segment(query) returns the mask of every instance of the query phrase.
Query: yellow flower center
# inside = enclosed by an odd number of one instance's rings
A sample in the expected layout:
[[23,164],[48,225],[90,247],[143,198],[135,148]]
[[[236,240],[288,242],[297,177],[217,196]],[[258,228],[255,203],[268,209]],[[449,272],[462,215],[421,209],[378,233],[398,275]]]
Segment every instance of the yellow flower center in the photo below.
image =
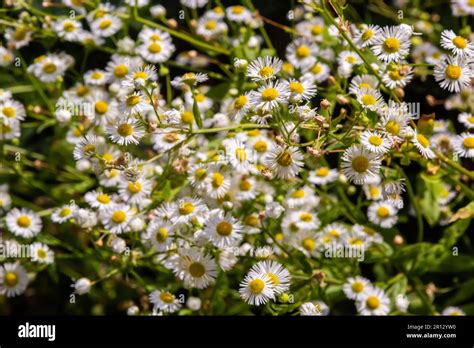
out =
[[418,133],[416,137],[420,145],[425,148],[428,148],[430,144],[429,140],[423,135]]
[[205,273],[205,268],[201,263],[197,262],[193,262],[189,267],[189,272],[194,278],[198,278],[202,277]]
[[320,177],[324,177],[328,176],[329,172],[329,169],[326,167],[322,167],[317,169],[316,170],[315,172],[316,176]]
[[314,250],[315,246],[315,241],[313,239],[309,238],[305,238],[302,242],[302,245],[305,250],[310,251]]
[[128,185],[128,191],[135,194],[141,191],[142,186],[141,186],[140,182],[129,182]]
[[354,292],[359,293],[363,291],[364,289],[365,288],[363,283],[359,281],[356,281],[352,283],[351,287]]
[[100,29],[105,29],[109,28],[112,24],[112,21],[109,19],[105,19],[101,21],[99,25]]
[[383,44],[383,48],[386,52],[393,53],[397,52],[399,50],[400,46],[400,42],[397,38],[391,37],[385,40]]
[[277,160],[277,163],[281,166],[286,167],[290,166],[293,162],[292,156],[290,152],[288,151],[284,151],[284,152],[280,154]]
[[375,97],[369,94],[365,94],[361,97],[361,101],[364,105],[369,106],[371,106],[376,105],[376,101]]
[[249,284],[249,289],[252,294],[258,294],[262,293],[265,287],[265,282],[260,279],[253,279]]
[[166,241],[168,234],[168,229],[164,227],[160,227],[162,228],[159,228],[155,235],[155,239],[160,243],[162,243]]
[[80,86],[76,89],[76,92],[77,96],[81,97],[85,95],[89,92],[89,88],[85,86],[82,85]]
[[391,80],[398,81],[402,80],[403,78],[400,74],[398,70],[393,70],[388,73],[390,74],[388,74]]
[[139,95],[131,95],[126,98],[126,102],[125,102],[127,106],[132,107],[136,105],[140,102],[141,99]]
[[55,72],[57,68],[55,64],[50,62],[43,65],[43,72],[48,73],[46,74],[51,74]]
[[216,231],[219,235],[224,236],[228,236],[232,233],[233,229],[232,224],[226,221],[221,221],[223,222],[218,223],[216,227]]
[[346,58],[346,62],[350,64],[355,64],[357,60],[356,57],[352,56],[347,56]]
[[244,95],[237,97],[234,102],[234,108],[239,110],[243,108],[246,104],[248,102],[248,98]]
[[381,145],[383,140],[382,139],[381,137],[375,135],[371,135],[368,140],[370,144],[375,146],[379,146]]
[[188,111],[184,111],[181,115],[181,121],[184,123],[188,124],[192,124],[194,121],[194,116],[192,112]]
[[311,29],[311,33],[316,36],[321,34],[323,30],[323,26],[322,26],[318,24],[319,25],[313,25]]
[[379,299],[375,296],[369,296],[366,301],[366,306],[373,310],[378,308],[379,307],[381,303]]
[[248,226],[254,227],[258,226],[259,221],[257,217],[258,216],[252,215],[248,216],[247,216],[245,220],[245,224]]
[[161,39],[161,37],[157,34],[154,34],[150,35],[149,39],[152,41],[160,41]]
[[370,40],[373,36],[373,30],[369,29],[365,31],[361,36],[362,41],[365,41],[363,42]]
[[126,65],[122,64],[118,65],[114,68],[114,75],[119,78],[124,77],[128,72],[128,67]]
[[169,143],[173,143],[177,141],[179,138],[178,134],[173,132],[170,132],[165,135],[163,139],[167,142]]
[[322,66],[318,63],[311,68],[311,72],[315,74],[319,74],[322,70]]
[[2,112],[6,117],[11,118],[15,116],[16,114],[15,109],[12,107],[3,107],[2,110]]
[[104,75],[100,72],[96,72],[98,71],[94,72],[91,74],[91,78],[95,80],[100,80],[103,76]]
[[356,156],[352,161],[352,167],[355,171],[359,173],[363,173],[367,171],[369,167],[369,160],[364,156]]
[[256,142],[255,143],[253,147],[256,151],[262,153],[267,151],[268,147],[267,143],[265,141],[261,140],[260,140]]
[[148,50],[149,52],[154,54],[162,52],[161,51],[161,46],[157,43],[154,42],[152,43],[148,46]]
[[467,40],[460,36],[456,36],[452,41],[452,42],[458,49],[462,49],[466,48],[467,44]]
[[118,134],[124,137],[126,137],[132,135],[133,131],[133,128],[131,124],[125,123],[126,124],[121,124],[117,129]]
[[47,252],[43,249],[39,249],[38,248],[37,253],[38,258],[43,259],[45,259],[47,256]]
[[367,89],[371,88],[371,85],[367,83],[363,82],[362,81],[359,85],[360,88],[367,88]]
[[394,121],[388,121],[385,127],[386,131],[392,134],[393,135],[398,135],[400,131],[400,128],[399,124]]
[[75,29],[76,28],[74,23],[69,21],[68,21],[63,24],[63,29],[67,32],[73,32]]
[[272,76],[274,73],[274,71],[272,67],[266,66],[264,67],[262,67],[259,71],[259,75],[262,77],[266,78]]
[[205,100],[205,96],[202,94],[196,94],[196,96],[195,97],[197,102],[200,103],[204,101]]
[[174,297],[171,293],[167,292],[162,292],[160,295],[160,299],[164,302],[169,304],[173,303],[174,299]]
[[18,276],[16,273],[12,272],[6,272],[4,279],[5,284],[9,287],[14,287],[18,284],[19,280]]
[[238,161],[243,162],[247,160],[247,154],[245,149],[243,148],[236,148],[235,153],[235,155]]
[[299,58],[304,58],[308,57],[311,53],[309,47],[303,45],[297,48],[296,53]]
[[445,73],[448,78],[454,80],[458,80],[461,75],[461,68],[458,66],[449,64],[446,68]]
[[471,116],[467,118],[467,121],[472,124],[474,124],[474,116]]
[[208,30],[214,30],[217,26],[217,22],[212,20],[210,20],[206,22],[205,27]]
[[108,103],[102,100],[95,102],[95,109],[96,113],[103,115],[104,114],[108,111],[109,107]]
[[241,180],[239,184],[239,188],[241,191],[245,191],[246,192],[251,190],[252,186],[250,182],[250,181],[243,179],[245,180]]
[[389,209],[383,206],[382,206],[378,208],[376,213],[379,218],[386,218],[388,217],[390,213]]
[[474,148],[474,137],[470,136],[472,137],[466,137],[463,141],[463,145],[465,148],[472,149]]
[[194,207],[193,203],[189,202],[186,201],[181,204],[179,208],[179,213],[182,215],[188,215],[194,212],[195,207]]
[[232,13],[235,14],[241,14],[243,13],[245,8],[242,6],[234,6],[232,9]]
[[300,216],[300,220],[305,222],[309,222],[313,220],[313,217],[311,213],[301,213]]
[[112,214],[112,221],[116,223],[121,223],[125,221],[126,219],[126,213],[124,211],[118,210]]
[[59,211],[59,216],[61,217],[65,217],[70,215],[72,211],[71,210],[71,209],[66,207],[66,208],[61,209],[60,213]]
[[195,171],[194,176],[196,179],[201,181],[204,180],[207,175],[207,171],[205,169],[201,168],[200,168]]
[[373,198],[374,197],[378,196],[380,192],[377,186],[371,185],[369,189],[370,194]]
[[305,191],[303,189],[299,189],[301,190],[298,190],[294,192],[293,191],[292,197],[295,198],[303,198],[305,195]]
[[110,197],[106,194],[99,194],[96,198],[96,200],[103,204],[107,204],[110,203]]
[[29,217],[25,215],[24,215],[17,218],[17,224],[21,227],[23,228],[27,228],[31,225],[31,221]]
[[304,92],[304,88],[302,84],[299,82],[291,82],[289,86],[291,92],[301,94]]
[[216,172],[217,173],[213,173],[212,180],[212,185],[214,188],[218,188],[223,185],[224,180],[224,176],[220,173]]

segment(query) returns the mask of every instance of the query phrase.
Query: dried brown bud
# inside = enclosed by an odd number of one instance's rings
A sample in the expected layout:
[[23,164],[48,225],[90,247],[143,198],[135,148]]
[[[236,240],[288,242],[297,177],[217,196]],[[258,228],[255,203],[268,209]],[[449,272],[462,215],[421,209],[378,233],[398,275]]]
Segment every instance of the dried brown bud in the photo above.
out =
[[338,95],[337,98],[338,103],[342,105],[346,105],[350,102],[349,101],[346,97],[342,95]]
[[433,106],[432,107],[436,105],[437,103],[436,104],[436,99],[431,95],[426,95],[426,100],[429,106]]
[[334,76],[330,75],[327,80],[330,85],[334,85],[336,84],[336,80]]
[[198,52],[195,50],[189,50],[187,54],[189,58],[196,58],[198,56]]
[[174,19],[168,19],[167,23],[170,28],[174,29],[178,27],[178,24],[176,20]]
[[328,109],[331,105],[331,104],[327,99],[323,99],[320,103],[320,107],[325,110]]
[[393,240],[393,242],[394,244],[399,246],[404,244],[404,238],[400,235],[396,235]]
[[394,89],[394,91],[395,95],[399,98],[404,98],[405,94],[404,90],[403,89],[398,87],[399,88]]
[[273,176],[271,170],[267,168],[265,168],[261,170],[261,174],[268,180],[271,180]]
[[317,148],[309,146],[307,149],[308,154],[312,155],[314,157],[318,158],[322,156],[325,152],[324,150]]
[[33,163],[33,164],[35,168],[35,169],[40,170],[42,169],[44,165],[43,166],[43,162],[39,160],[35,160]]
[[186,159],[182,158],[178,158],[174,160],[172,164],[174,170],[178,173],[182,173],[186,172],[188,166],[188,162]]
[[321,115],[316,115],[314,118],[315,122],[319,125],[322,126],[326,123],[326,119]]
[[284,145],[285,143],[284,139],[281,135],[277,135],[275,138],[276,143],[279,145]]

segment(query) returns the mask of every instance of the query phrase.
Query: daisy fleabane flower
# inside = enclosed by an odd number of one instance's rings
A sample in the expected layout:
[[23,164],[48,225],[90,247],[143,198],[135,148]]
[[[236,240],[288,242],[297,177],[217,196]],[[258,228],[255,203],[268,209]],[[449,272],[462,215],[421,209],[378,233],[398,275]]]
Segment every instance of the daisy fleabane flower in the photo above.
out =
[[54,253],[47,245],[40,243],[35,243],[30,246],[31,250],[31,255],[32,261],[45,264],[50,264],[54,262]]
[[431,148],[431,143],[429,138],[422,134],[417,132],[418,131],[413,130],[413,136],[411,139],[414,145],[422,155],[424,157],[428,159],[431,159],[435,157],[435,154]]
[[263,274],[269,277],[271,281],[275,295],[279,295],[286,291],[290,288],[291,276],[288,270],[279,263],[275,261],[261,261],[251,268],[258,273]]
[[263,274],[252,269],[245,277],[243,281],[240,283],[240,287],[239,291],[241,298],[245,300],[248,304],[252,305],[259,306],[268,302],[268,300],[275,298],[274,286],[271,278],[265,274]]
[[391,202],[387,201],[382,201],[380,202],[375,202],[370,205],[368,209],[367,214],[369,221],[383,228],[391,228],[397,223],[398,217],[397,215],[398,211],[395,206]]
[[469,133],[465,132],[460,135],[457,136],[454,141],[454,145],[453,145],[455,153],[461,157],[470,158],[474,158],[474,134]]
[[474,45],[467,39],[459,35],[456,35],[454,31],[450,30],[444,30],[441,34],[441,46],[446,49],[451,50],[455,56],[463,57],[467,57],[471,58],[474,57]]
[[262,109],[263,111],[267,111],[272,110],[276,108],[281,104],[287,104],[290,92],[287,84],[281,81],[276,81],[267,83],[262,86],[256,91],[250,92],[249,97],[250,101],[250,105],[257,109]]
[[371,287],[356,303],[357,311],[362,315],[387,315],[390,310],[390,300],[388,296],[384,292],[382,289],[375,287]]
[[0,294],[5,295],[8,297],[14,297],[19,295],[25,291],[27,287],[28,283],[28,278],[27,273],[24,267],[17,263],[5,263],[2,265],[0,265]]
[[186,288],[195,288],[202,289],[206,288],[214,283],[217,273],[217,263],[213,258],[199,249],[193,247],[186,249],[179,249],[179,257],[173,266],[173,270],[177,277],[183,281]]
[[465,59],[448,56],[446,59],[435,65],[434,70],[434,74],[435,80],[439,83],[441,88],[449,90],[451,92],[460,92],[463,87],[469,87],[471,78],[474,75],[470,68],[468,63]]
[[208,75],[203,73],[199,73],[190,72],[186,73],[181,76],[176,77],[171,81],[171,85],[176,88],[181,88],[185,86],[195,86],[200,83],[204,82],[208,80]]
[[357,91],[356,96],[358,101],[364,109],[368,109],[372,111],[376,111],[382,108],[385,104],[382,95],[379,90],[370,88],[366,88],[364,87]]
[[381,29],[378,25],[366,25],[364,24],[363,28],[361,28],[358,32],[355,37],[355,40],[359,47],[363,48],[372,45],[377,38]]
[[264,164],[272,171],[276,178],[283,179],[288,179],[293,177],[297,175],[300,171],[304,164],[303,161],[303,154],[295,147],[286,147],[276,146],[267,153],[263,159]]
[[377,178],[381,165],[381,159],[380,155],[371,152],[362,145],[353,145],[345,151],[342,157],[342,170],[345,176],[351,181],[358,185],[364,184],[367,180]]
[[171,313],[175,312],[181,308],[181,304],[177,298],[171,292],[163,290],[156,290],[151,293],[149,297],[150,301],[153,305],[153,310],[155,311],[159,310],[167,313]]
[[379,59],[385,62],[390,62],[392,61],[397,62],[403,59],[407,54],[408,56],[411,42],[407,31],[402,29],[401,26],[393,26],[389,27],[385,27],[381,29],[379,34],[374,41],[374,45],[372,46],[372,50]]
[[364,294],[369,289],[371,285],[369,280],[365,278],[360,276],[355,276],[357,277],[352,277],[347,279],[343,286],[343,291],[347,298],[354,300],[361,298]]
[[259,57],[251,62],[248,66],[247,71],[247,76],[251,79],[256,82],[269,80],[274,79],[281,69],[283,63],[280,58],[274,57],[267,56],[263,57]]
[[206,223],[204,230],[204,232],[209,240],[213,243],[213,245],[219,248],[222,248],[234,246],[242,239],[242,234],[243,228],[241,224],[236,219],[220,210],[215,210],[210,212],[210,217]]
[[374,131],[366,130],[361,134],[360,139],[361,143],[371,152],[378,154],[382,154],[387,152],[391,149],[392,142],[389,137],[385,136],[378,132]]
[[120,145],[127,145],[131,143],[135,144],[135,145],[139,144],[140,139],[146,134],[139,120],[129,117],[125,117],[120,119],[113,125],[111,125],[106,128],[106,132],[109,134],[109,138],[114,142]]
[[21,237],[26,238],[30,238],[35,236],[41,231],[42,227],[42,222],[40,217],[34,212],[25,208],[17,209],[19,208],[13,208],[6,216],[6,225],[9,231],[15,235]]

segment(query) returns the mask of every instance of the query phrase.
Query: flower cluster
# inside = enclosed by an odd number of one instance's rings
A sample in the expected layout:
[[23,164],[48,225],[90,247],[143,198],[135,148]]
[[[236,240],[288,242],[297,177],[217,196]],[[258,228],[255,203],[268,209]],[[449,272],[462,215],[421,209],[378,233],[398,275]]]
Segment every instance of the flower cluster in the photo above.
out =
[[[8,8],[2,16],[5,46],[0,46],[0,65],[12,84],[20,69],[27,85],[13,85],[0,90],[1,177],[8,183],[0,186],[0,228],[5,230],[6,243],[28,243],[32,260],[0,258],[0,295],[19,296],[36,281],[27,274],[63,273],[72,280],[75,295],[95,292],[108,299],[110,286],[130,287],[119,306],[131,314],[239,314],[256,313],[313,315],[344,314],[377,315],[400,314],[464,314],[459,293],[453,303],[437,296],[454,290],[457,285],[439,292],[428,271],[443,273],[443,263],[459,262],[459,273],[465,268],[451,251],[459,248],[467,264],[470,237],[465,234],[474,213],[471,169],[474,155],[474,49],[472,33],[464,26],[444,30],[435,16],[397,0],[408,16],[394,25],[355,22],[339,1],[305,1],[288,12],[288,26],[264,17],[249,1],[224,8],[219,1],[181,0],[186,18],[179,22],[168,15],[166,6],[131,0],[121,5],[64,0],[60,5],[76,15],[49,14],[29,4],[24,9]],[[275,49],[266,28],[269,24],[291,36],[281,53]],[[474,9],[467,1],[454,1],[451,7],[454,16],[472,16]],[[40,196],[30,199],[19,183],[24,183]],[[436,237],[427,235],[433,229],[439,232]]]

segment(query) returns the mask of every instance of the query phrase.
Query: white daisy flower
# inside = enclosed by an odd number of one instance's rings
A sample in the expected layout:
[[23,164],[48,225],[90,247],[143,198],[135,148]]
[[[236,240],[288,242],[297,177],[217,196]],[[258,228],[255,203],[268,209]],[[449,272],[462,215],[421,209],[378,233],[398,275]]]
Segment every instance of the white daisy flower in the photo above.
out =
[[325,185],[334,182],[338,179],[338,170],[329,168],[325,166],[321,166],[313,170],[309,173],[308,181],[316,185]]
[[104,144],[99,143],[99,140],[97,136],[93,134],[88,134],[83,136],[79,143],[76,144],[74,148],[73,155],[75,160],[78,161],[85,159],[89,159],[93,157],[98,154],[99,147]]
[[144,178],[140,178],[135,181],[124,181],[120,184],[119,189],[119,195],[122,199],[124,201],[130,204],[138,205],[146,199],[148,198],[152,190],[152,182],[149,180]]
[[389,151],[393,142],[388,137],[383,135],[376,131],[365,130],[360,137],[361,144],[371,152],[378,154],[383,154]]
[[390,27],[385,27],[381,29],[373,44],[372,49],[375,55],[381,60],[385,62],[389,62],[393,61],[397,62],[403,59],[407,54],[408,56],[411,42],[408,33],[399,26],[392,26]]
[[302,101],[307,101],[316,95],[317,91],[316,86],[310,78],[303,78],[299,80],[294,79],[290,79],[288,83],[288,88],[290,92],[289,101],[298,103]]
[[324,302],[320,301],[315,301],[314,303],[312,302],[306,302],[302,304],[299,308],[300,314],[302,316],[315,316],[328,315],[329,313],[329,308]]
[[100,210],[111,206],[114,204],[114,196],[112,196],[106,193],[99,191],[90,191],[85,194],[84,198],[87,203],[92,207]]
[[15,100],[6,100],[0,103],[0,119],[8,122],[15,121],[20,121],[24,120],[26,116],[26,112],[24,106],[19,102]]
[[442,312],[441,315],[446,316],[464,316],[466,315],[464,311],[461,308],[453,306],[448,306],[450,307],[446,307]]
[[287,179],[295,177],[300,171],[304,164],[303,159],[304,157],[297,147],[286,147],[276,146],[267,153],[263,159],[264,165],[270,169],[277,179]]
[[31,255],[32,261],[45,264],[52,264],[54,261],[54,253],[46,244],[38,243],[34,243],[30,246],[31,250]]
[[275,297],[274,288],[273,282],[271,278],[265,274],[262,274],[251,269],[240,284],[239,292],[242,299],[251,305],[259,306],[266,303],[271,299],[272,301]]
[[388,88],[393,89],[400,87],[404,87],[412,80],[413,76],[413,68],[405,64],[400,64],[388,69],[387,70],[382,77],[383,82]]
[[99,69],[95,69],[89,71],[84,74],[84,80],[86,84],[94,86],[102,86],[106,84],[107,82],[107,73],[103,70]]
[[207,180],[207,184],[205,188],[205,194],[214,199],[219,199],[225,196],[225,195],[229,190],[231,186],[231,175],[221,166],[217,165],[209,166],[209,175]]
[[397,215],[398,211],[392,203],[388,201],[383,201],[379,202],[375,202],[370,205],[368,209],[367,214],[369,221],[383,228],[391,228],[397,223],[398,219]]
[[0,265],[0,294],[5,295],[8,297],[14,297],[19,295],[23,293],[26,289],[28,285],[28,278],[27,273],[24,267],[17,263],[5,263],[2,265]]
[[355,276],[357,277],[352,277],[348,278],[344,284],[342,289],[347,298],[353,300],[357,300],[364,296],[364,295],[371,287],[370,281],[366,278],[359,276]]
[[262,261],[255,264],[252,268],[252,270],[259,274],[265,275],[270,278],[273,285],[273,290],[275,295],[279,295],[289,290],[291,281],[291,276],[289,271],[279,263],[275,261]]
[[463,112],[458,115],[458,121],[463,124],[463,125],[469,129],[474,129],[474,115],[473,113]]
[[124,204],[115,204],[99,212],[102,223],[107,230],[114,234],[120,234],[129,231],[129,224],[134,215],[131,209],[128,205]]
[[289,44],[286,49],[286,58],[294,67],[302,69],[308,69],[313,66],[316,62],[317,46],[310,40],[304,37],[299,37]]
[[226,143],[226,156],[228,161],[234,169],[240,172],[248,172],[251,166],[254,162],[254,156],[253,151],[247,148],[247,147],[241,140],[234,139]]
[[209,240],[218,248],[222,248],[235,246],[242,238],[243,226],[234,218],[230,214],[226,214],[220,210],[215,210],[210,212],[210,216],[205,225],[204,232]]
[[180,143],[185,140],[186,136],[183,134],[177,132],[177,131],[170,128],[165,128],[161,129],[157,129],[153,134],[152,132],[151,138],[153,143],[153,147],[156,151],[161,152],[167,151],[176,146]]
[[380,171],[381,161],[380,155],[369,152],[363,145],[353,145],[345,151],[342,157],[342,170],[345,176],[352,182],[358,185],[364,184],[367,180],[372,179],[378,176]]
[[413,133],[413,137],[411,139],[414,145],[418,150],[425,158],[430,159],[437,157],[431,148],[431,143],[429,138],[422,134],[417,132],[417,131],[412,129]]
[[145,134],[145,132],[141,123],[139,120],[128,117],[124,117],[116,121],[115,125],[111,125],[106,128],[106,132],[114,143],[118,143],[120,145],[127,145],[131,143],[135,145],[139,144],[140,140]]
[[377,88],[379,82],[376,77],[372,75],[365,74],[363,75],[358,75],[354,77],[351,81],[349,88],[349,92],[352,94],[357,95],[358,91],[362,90],[364,88],[368,90]]
[[222,21],[215,20],[215,19],[204,16],[199,19],[197,25],[196,34],[200,35],[207,39],[211,39],[219,36],[224,34],[228,32],[228,27],[226,23]]
[[241,23],[245,23],[250,21],[252,17],[252,15],[251,11],[247,8],[243,6],[239,5],[234,5],[236,6],[230,6],[226,8],[226,15],[229,20],[234,22]]
[[150,301],[153,305],[153,312],[159,311],[157,310],[162,311],[166,313],[172,313],[178,311],[182,306],[179,300],[170,292],[163,290],[156,290],[151,293],[149,297]]
[[282,60],[276,57],[266,56],[264,57],[259,57],[251,62],[248,66],[247,71],[247,76],[254,81],[258,82],[261,81],[267,81],[275,78],[280,71],[283,64]]
[[290,92],[287,84],[282,81],[277,80],[266,83],[255,91],[251,91],[249,95],[250,103],[254,108],[261,109],[264,111],[272,110],[278,108],[280,104],[287,104]]
[[175,77],[171,82],[171,85],[176,88],[182,88],[185,86],[195,86],[200,83],[204,82],[208,80],[208,76],[207,74],[199,73],[188,72],[180,76]]
[[458,156],[468,158],[474,158],[474,135],[470,133],[465,132],[460,135],[456,136],[453,146],[455,152]]
[[52,213],[51,218],[53,222],[61,224],[62,223],[69,220],[69,219],[73,218],[75,210],[74,206],[70,205],[65,205],[59,208],[58,208]]
[[181,4],[189,8],[195,9],[198,8],[204,7],[208,2],[208,0],[180,0]]
[[179,199],[171,217],[171,221],[176,224],[187,224],[198,217],[202,217],[207,214],[208,209],[204,202],[199,198],[186,197]]
[[91,23],[91,31],[96,34],[102,37],[109,37],[115,34],[120,30],[122,23],[120,19],[111,15],[107,14],[99,18],[98,18]]
[[356,306],[359,314],[364,315],[387,315],[390,310],[390,300],[383,290],[376,287],[372,287],[365,292],[356,302]]
[[174,233],[174,229],[172,225],[168,222],[160,219],[154,219],[148,226],[146,230],[149,239],[157,251],[162,252],[168,250],[171,245],[172,245]]
[[175,50],[175,46],[173,45],[171,41],[153,41],[149,42],[145,42],[141,44],[141,45],[137,47],[137,51],[140,56],[147,61],[151,63],[162,63],[167,61],[171,57]]
[[467,39],[459,35],[456,35],[453,30],[444,30],[441,34],[441,40],[440,42],[442,47],[446,49],[451,50],[454,55],[462,58],[466,57],[470,58],[474,56],[474,45]]
[[249,93],[244,93],[246,94],[241,95],[234,99],[232,103],[231,102],[229,110],[229,115],[230,119],[236,122],[240,122],[250,108],[249,97]]
[[315,64],[310,67],[305,73],[303,76],[305,78],[307,77],[312,79],[315,83],[321,83],[327,80],[330,75],[330,67],[326,64],[319,62],[315,62]]
[[374,43],[378,36],[381,30],[381,28],[377,25],[366,25],[364,24],[362,28],[359,30],[355,36],[355,41],[360,48],[364,48],[365,47],[370,46]]
[[58,35],[60,37],[67,41],[78,41],[80,34],[82,30],[82,23],[78,21],[70,19],[61,19],[63,20],[58,20],[54,22],[52,26],[54,30]]
[[143,87],[149,82],[153,82],[157,80],[157,74],[156,67],[152,65],[145,65],[147,66],[135,68],[130,74],[127,74],[122,82],[122,86],[128,88],[138,88]]
[[179,279],[183,281],[186,288],[194,288],[203,289],[213,284],[217,275],[217,265],[214,259],[197,248],[179,249],[179,256],[174,266],[173,271]]
[[357,91],[356,96],[357,100],[363,108],[368,109],[372,111],[377,111],[382,108],[385,104],[382,95],[378,89],[371,89],[363,88]]
[[435,65],[434,70],[434,76],[436,81],[440,84],[441,88],[449,90],[450,92],[454,92],[459,93],[463,87],[467,87],[470,85],[470,81],[473,74],[469,66],[469,64],[466,60],[449,56],[446,59]]
[[24,208],[18,209],[19,208],[14,208],[7,214],[5,219],[7,228],[11,232],[16,236],[27,238],[31,238],[37,235],[41,231],[42,227],[42,222],[40,217],[34,212],[28,209]]

